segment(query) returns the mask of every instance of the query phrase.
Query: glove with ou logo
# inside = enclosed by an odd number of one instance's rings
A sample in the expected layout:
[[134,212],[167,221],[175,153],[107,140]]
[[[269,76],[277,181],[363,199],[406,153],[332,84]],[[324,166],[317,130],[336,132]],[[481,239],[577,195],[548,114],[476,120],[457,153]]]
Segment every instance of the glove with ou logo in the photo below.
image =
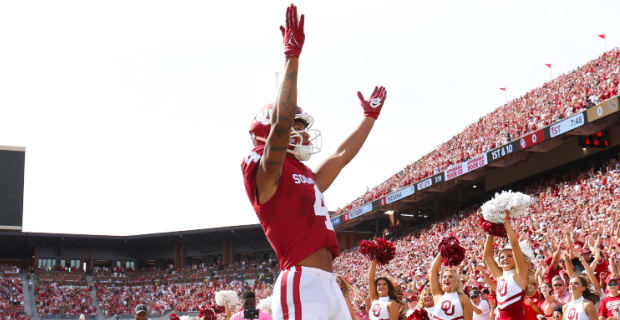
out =
[[386,97],[386,89],[381,86],[375,88],[372,94],[369,99],[370,100],[365,100],[361,92],[358,91],[357,93],[361,103],[361,105],[364,111],[364,115],[372,118],[377,119],[380,113]]
[[298,21],[297,9],[295,5],[291,4],[287,9],[286,16],[286,28],[280,25],[280,29],[282,33],[285,50],[285,55],[287,58],[294,57],[298,58],[301,53],[305,38],[304,29],[304,17],[303,13]]

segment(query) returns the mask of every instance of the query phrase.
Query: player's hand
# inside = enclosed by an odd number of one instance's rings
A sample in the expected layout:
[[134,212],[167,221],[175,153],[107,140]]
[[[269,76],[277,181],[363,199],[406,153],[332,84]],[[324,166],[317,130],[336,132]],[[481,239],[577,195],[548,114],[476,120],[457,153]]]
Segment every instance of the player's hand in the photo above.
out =
[[369,100],[365,100],[365,99],[361,92],[358,91],[357,93],[361,103],[361,105],[364,111],[364,115],[372,118],[377,119],[380,113],[386,97],[386,88],[382,87],[375,87],[374,91],[370,97]]
[[304,14],[301,15],[300,19],[298,19],[297,9],[295,5],[291,4],[287,9],[286,14],[286,28],[280,25],[280,29],[282,33],[285,52],[284,50],[286,58],[294,57],[298,57],[301,53],[305,38],[304,29]]

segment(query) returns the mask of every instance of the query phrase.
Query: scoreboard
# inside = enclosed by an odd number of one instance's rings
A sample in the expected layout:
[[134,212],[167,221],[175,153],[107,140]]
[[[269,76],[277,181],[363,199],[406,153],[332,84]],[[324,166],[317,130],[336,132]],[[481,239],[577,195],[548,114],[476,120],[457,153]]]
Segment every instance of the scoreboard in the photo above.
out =
[[24,171],[25,161],[25,148],[21,147],[12,147],[0,146],[0,230],[22,230],[23,212]]

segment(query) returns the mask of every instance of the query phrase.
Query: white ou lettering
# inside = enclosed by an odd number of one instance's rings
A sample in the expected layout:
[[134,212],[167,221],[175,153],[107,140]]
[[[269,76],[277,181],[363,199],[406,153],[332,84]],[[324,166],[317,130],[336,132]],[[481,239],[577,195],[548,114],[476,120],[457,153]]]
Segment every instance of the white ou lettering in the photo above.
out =
[[251,162],[256,162],[256,163],[260,160],[261,156],[261,155],[255,152],[253,152],[245,158],[245,163],[248,164]]
[[534,134],[531,139],[534,144],[537,140],[537,136],[538,135]]
[[372,108],[376,108],[380,105],[382,100],[380,99],[382,98],[374,98],[370,100],[370,105]]
[[303,175],[299,174],[293,174],[292,177],[296,185],[297,184],[303,184],[301,183],[310,184],[314,184],[314,180]]
[[322,194],[318,188],[315,183],[314,188],[315,192],[315,196],[314,211],[316,216],[324,216],[325,218],[325,224],[327,229],[330,230],[334,231],[334,228],[331,220],[329,217],[329,213],[327,208],[324,203],[324,200]]
[[268,109],[266,108],[262,110],[256,115],[255,120],[259,122],[264,125],[269,125],[271,122],[273,111],[273,109]]
[[603,112],[603,110],[602,106],[598,106],[597,109],[597,114],[600,116],[602,116]]

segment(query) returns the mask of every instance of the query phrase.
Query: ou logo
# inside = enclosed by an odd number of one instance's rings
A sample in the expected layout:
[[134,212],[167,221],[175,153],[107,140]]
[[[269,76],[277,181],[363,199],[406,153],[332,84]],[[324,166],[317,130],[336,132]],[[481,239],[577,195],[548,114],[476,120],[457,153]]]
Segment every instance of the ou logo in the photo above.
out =
[[441,304],[440,308],[445,314],[449,316],[454,315],[455,311],[455,308],[451,301],[445,301]]
[[507,292],[507,286],[508,286],[505,280],[505,279],[502,278],[498,284],[497,287],[497,292],[499,293],[500,297],[502,297],[506,296]]
[[374,98],[370,100],[370,106],[373,108],[377,108],[381,103],[381,98]]
[[569,320],[577,320],[578,318],[578,316],[575,308],[571,308],[569,311],[567,316]]
[[520,144],[522,148],[525,148],[526,146],[526,142],[524,138],[521,138],[520,140]]
[[255,118],[255,121],[257,121],[264,125],[269,125],[271,122],[273,112],[273,108],[264,108],[258,112]]
[[380,315],[381,307],[382,306],[378,303],[373,304],[373,305],[371,310],[374,316],[377,317]]

